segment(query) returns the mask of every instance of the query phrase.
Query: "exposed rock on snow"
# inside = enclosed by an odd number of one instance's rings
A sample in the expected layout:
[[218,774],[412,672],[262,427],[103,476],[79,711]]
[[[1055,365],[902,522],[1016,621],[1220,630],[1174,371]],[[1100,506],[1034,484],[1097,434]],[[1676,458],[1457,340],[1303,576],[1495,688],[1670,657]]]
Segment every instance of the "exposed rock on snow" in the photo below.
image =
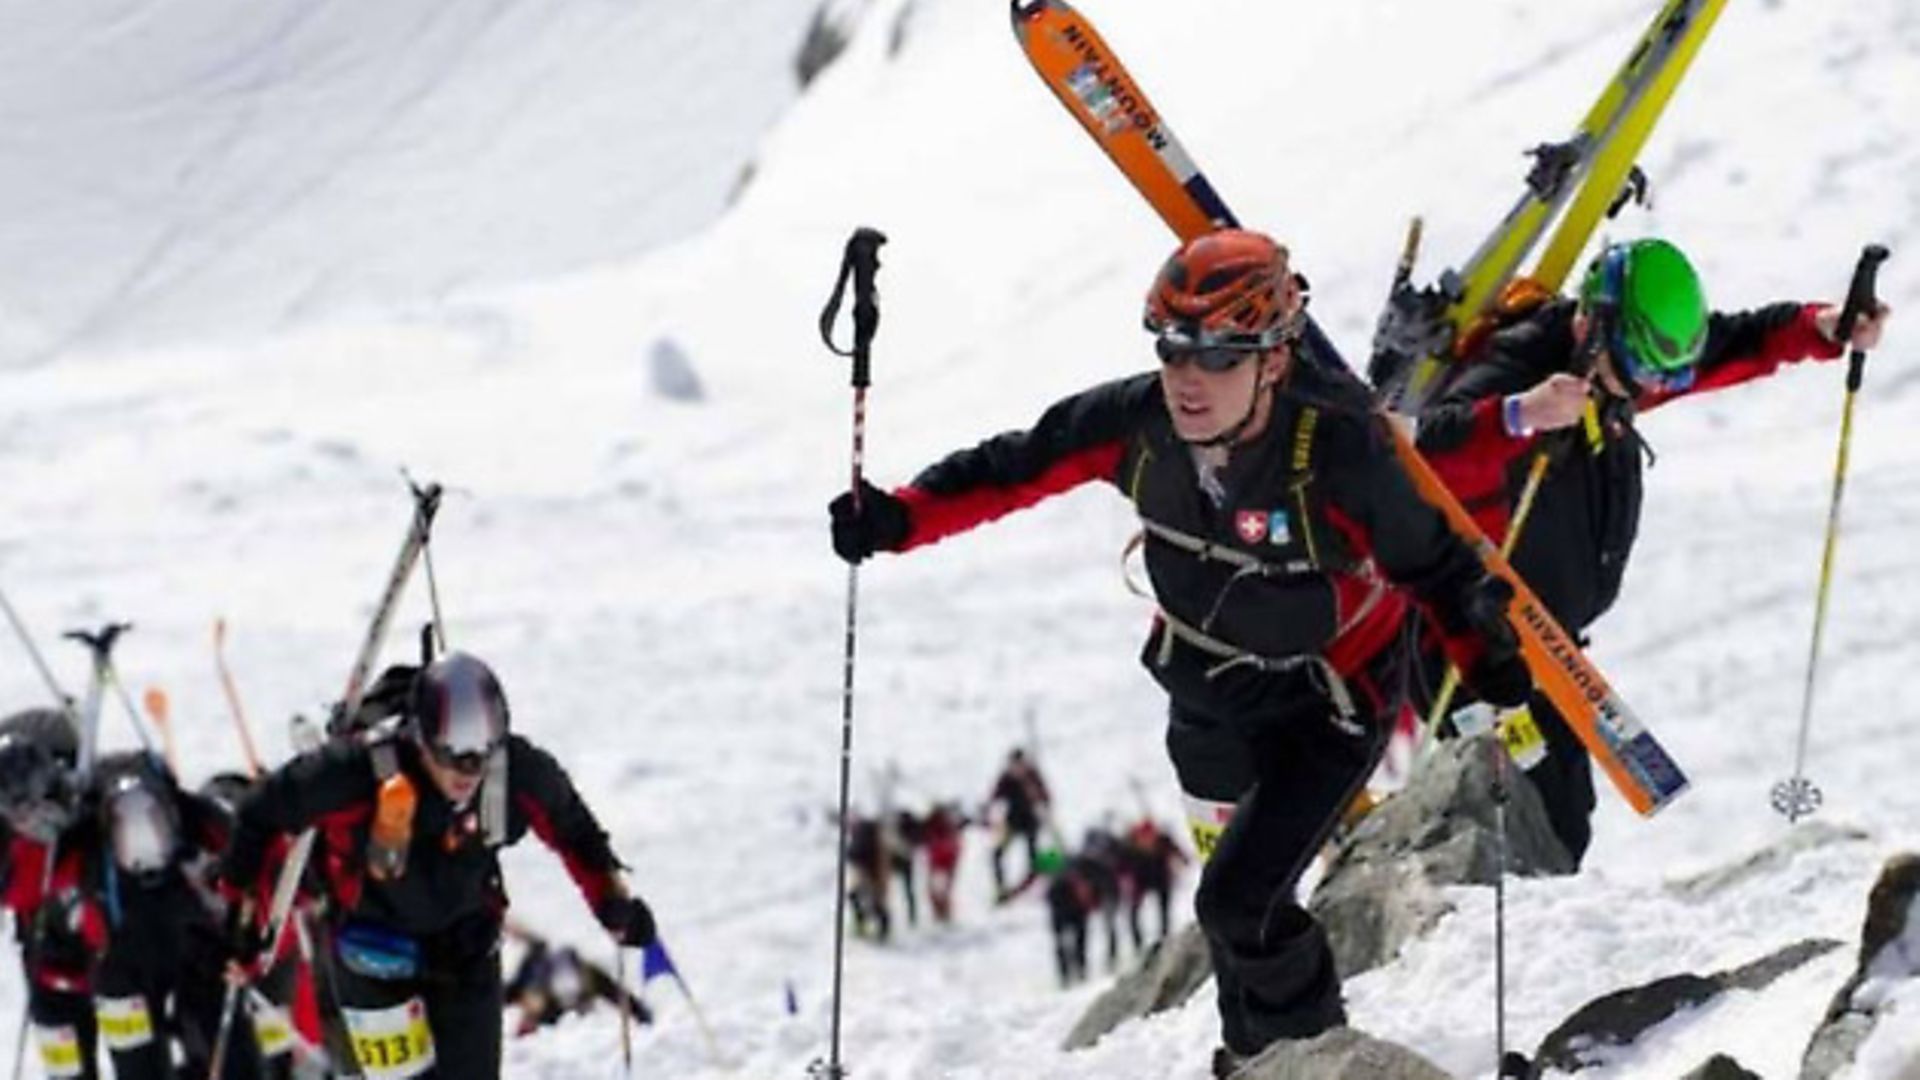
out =
[[1843,943],[1828,939],[1810,939],[1785,947],[1756,961],[1731,970],[1703,976],[1686,972],[1610,993],[1583,1006],[1544,1038],[1533,1058],[1538,1065],[1571,1072],[1606,1061],[1613,1049],[1630,1045],[1648,1031],[1685,1010],[1699,1006],[1731,989],[1759,990],[1815,958],[1841,947]]
[[1137,968],[1123,976],[1096,999],[1071,1030],[1062,1047],[1071,1050],[1089,1047],[1125,1020],[1149,1015],[1185,1003],[1211,976],[1210,958],[1204,937],[1197,924],[1188,923],[1154,946]]
[[815,11],[794,61],[795,74],[800,86],[805,88],[840,56],[852,38],[860,15],[865,6],[865,0],[825,0]]
[[682,347],[672,339],[664,337],[656,340],[648,356],[652,389],[661,396],[674,401],[697,402],[705,398],[704,387],[690,358]]
[[[1897,984],[1920,977],[1920,855],[1902,854],[1888,861],[1870,893],[1857,969],[1833,999],[1821,1027],[1815,1032],[1802,1061],[1800,1080],[1826,1080],[1844,1073],[1877,1025],[1894,1011],[1887,1001]],[[1900,1076],[1920,1075],[1920,1061],[1909,1062]]]
[[[1309,906],[1325,924],[1343,977],[1351,977],[1393,959],[1404,943],[1431,928],[1452,906],[1442,893],[1443,886],[1493,883],[1499,863],[1495,827],[1493,740],[1486,737],[1448,742],[1417,772],[1407,787],[1369,814],[1341,847]],[[1520,875],[1565,874],[1574,871],[1573,861],[1552,832],[1536,791],[1512,769],[1507,816],[1509,872]]]
[[1277,1042],[1233,1074],[1234,1080],[1450,1080],[1449,1074],[1422,1056],[1398,1044],[1382,1041],[1351,1027],[1338,1027],[1310,1040]]
[[1737,1060],[1725,1054],[1715,1054],[1700,1066],[1685,1075],[1681,1080],[1763,1080],[1759,1075],[1748,1070],[1739,1064]]

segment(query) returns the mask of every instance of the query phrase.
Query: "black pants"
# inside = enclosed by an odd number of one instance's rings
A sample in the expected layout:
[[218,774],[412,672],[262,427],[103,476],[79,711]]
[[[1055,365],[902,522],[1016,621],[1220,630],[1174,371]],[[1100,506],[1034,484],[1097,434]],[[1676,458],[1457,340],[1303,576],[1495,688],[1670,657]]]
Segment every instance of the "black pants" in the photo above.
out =
[[1546,741],[1547,757],[1524,773],[1542,798],[1551,827],[1578,867],[1592,839],[1591,816],[1597,806],[1590,753],[1547,698],[1535,693],[1530,702],[1531,712]]
[[1159,931],[1152,940],[1155,944],[1167,936],[1170,922],[1171,884],[1165,878],[1136,883],[1136,890],[1129,901],[1128,910],[1129,929],[1136,952],[1143,952],[1146,944],[1142,928],[1141,910],[1150,896],[1156,901],[1159,914]]
[[1325,931],[1297,900],[1298,881],[1378,762],[1386,743],[1386,726],[1370,708],[1355,732],[1335,725],[1331,703],[1302,679],[1297,691],[1270,694],[1261,712],[1225,718],[1198,713],[1174,702],[1166,742],[1183,790],[1198,798],[1237,805],[1202,874],[1194,906],[1214,963],[1224,1043],[1236,1053],[1250,1056],[1278,1038],[1308,1038],[1345,1021],[1338,973]]
[[1088,913],[1070,880],[1064,874],[1054,878],[1049,885],[1046,896],[1057,971],[1062,987],[1067,987],[1085,980],[1087,976]]
[[[53,990],[29,978],[29,1016],[34,1027],[56,1028],[69,1027],[74,1030],[79,1048],[83,1080],[98,1080],[97,1053],[97,1030],[92,998],[87,994]],[[30,1055],[39,1053],[37,1044],[22,1051]],[[30,1065],[26,1071],[27,1075],[42,1075]],[[28,1035],[37,1041],[38,1032]]]
[[[1033,882],[1038,861],[1038,823],[1022,823],[1024,827],[1008,826],[1005,833],[992,849],[992,866],[997,894],[1004,895],[1010,892],[1024,891]],[[1010,890],[1007,884],[1003,866],[1003,855],[1012,845],[1016,837],[1024,841],[1027,859],[1020,881]]]
[[910,851],[905,854],[894,854],[890,858],[893,875],[899,880],[905,898],[908,924],[917,927],[917,898],[915,889],[914,860]]
[[[118,893],[123,915],[93,973],[95,999],[143,999],[151,1027],[151,1037],[142,1044],[109,1050],[117,1080],[174,1080],[173,1046],[177,1043],[190,1075],[207,1076],[226,995],[224,940],[198,902],[184,887],[143,890],[124,885]],[[243,1015],[235,1017],[221,1075],[222,1080],[257,1080],[261,1065],[251,1025]]]
[[348,969],[344,962],[335,962],[333,973],[339,1005],[346,1010],[380,1010],[400,1007],[417,998],[425,1008],[427,1022],[434,1043],[435,1067],[420,1075],[441,1080],[499,1080],[501,1066],[503,1001],[500,962],[497,950],[453,965],[442,960],[417,977],[396,982],[374,979]]

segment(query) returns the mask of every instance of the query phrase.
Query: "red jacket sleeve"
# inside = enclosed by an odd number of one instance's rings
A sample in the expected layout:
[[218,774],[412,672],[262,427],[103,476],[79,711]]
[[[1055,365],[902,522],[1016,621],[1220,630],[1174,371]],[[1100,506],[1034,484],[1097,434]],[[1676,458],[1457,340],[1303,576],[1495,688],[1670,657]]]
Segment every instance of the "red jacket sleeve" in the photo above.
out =
[[1709,339],[1694,385],[1679,393],[1648,392],[1636,404],[1642,412],[1682,397],[1720,389],[1774,374],[1782,365],[1810,359],[1829,360],[1842,356],[1843,348],[1820,333],[1815,319],[1823,304],[1776,304],[1751,312],[1728,315],[1715,313],[1710,324]]
[[1054,404],[1031,429],[1004,433],[955,453],[923,471],[912,483],[894,492],[907,504],[911,526],[901,551],[923,546],[1024,508],[1089,481],[1116,479],[1127,441],[1147,413],[1161,402],[1156,377],[1149,374],[1100,385]]

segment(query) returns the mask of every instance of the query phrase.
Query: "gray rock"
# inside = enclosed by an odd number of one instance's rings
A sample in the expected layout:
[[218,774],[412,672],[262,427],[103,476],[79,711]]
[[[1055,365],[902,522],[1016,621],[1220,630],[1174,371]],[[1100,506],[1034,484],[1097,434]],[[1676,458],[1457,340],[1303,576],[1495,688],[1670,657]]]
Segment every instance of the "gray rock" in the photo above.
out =
[[[1856,969],[1831,1002],[1821,1026],[1815,1032],[1804,1055],[1799,1080],[1827,1080],[1846,1071],[1882,1016],[1881,1009],[1893,984],[1920,977],[1920,855],[1906,853],[1889,859],[1871,890]],[[1920,1074],[1920,1062],[1913,1062],[1904,1072]]]
[[1187,924],[1153,947],[1136,969],[1124,975],[1098,997],[1076,1023],[1062,1045],[1066,1051],[1089,1047],[1124,1021],[1156,1013],[1185,1003],[1211,976],[1210,960],[1204,936],[1196,924]]
[[652,389],[663,397],[681,402],[698,402],[705,398],[704,388],[690,358],[682,347],[671,338],[663,337],[655,340],[649,355],[649,365]]
[[1681,1080],[1765,1080],[1763,1078],[1740,1065],[1734,1058],[1724,1054],[1715,1054],[1700,1066],[1686,1074]]
[[[1453,907],[1441,892],[1444,886],[1494,883],[1499,862],[1495,825],[1493,753],[1500,752],[1490,736],[1444,743],[1405,788],[1365,817],[1338,849],[1308,907],[1326,926],[1343,979],[1391,961],[1406,942],[1428,930]],[[1506,810],[1509,872],[1521,875],[1572,874],[1575,864],[1552,831],[1536,791],[1516,769],[1508,769],[1509,797]]]
[[1664,977],[1642,985],[1616,991],[1584,1005],[1546,1036],[1533,1056],[1539,1066],[1571,1072],[1605,1061],[1613,1048],[1631,1045],[1649,1030],[1732,989],[1759,990],[1815,958],[1842,947],[1842,943],[1829,939],[1809,939],[1786,947],[1741,967],[1705,976],[1687,973]]
[[848,5],[834,0],[825,0],[816,9],[794,59],[795,74],[801,89],[805,88],[843,53],[852,37],[857,18],[847,10]]
[[1310,1040],[1277,1042],[1233,1073],[1233,1080],[1452,1080],[1451,1076],[1426,1058],[1402,1046],[1376,1038],[1351,1027],[1339,1027],[1326,1032]]

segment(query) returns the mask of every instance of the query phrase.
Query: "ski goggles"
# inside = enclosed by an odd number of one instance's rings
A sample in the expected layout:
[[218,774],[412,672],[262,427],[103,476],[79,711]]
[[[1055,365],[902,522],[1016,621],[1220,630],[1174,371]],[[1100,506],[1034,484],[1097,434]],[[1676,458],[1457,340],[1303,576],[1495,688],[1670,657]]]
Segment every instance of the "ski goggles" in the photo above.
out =
[[1616,362],[1616,372],[1635,394],[1650,390],[1658,393],[1675,394],[1684,392],[1692,388],[1698,375],[1695,364],[1674,370],[1662,370],[1643,363],[1626,344],[1622,335],[1617,330],[1609,334],[1609,354]]
[[436,744],[428,744],[426,748],[433,760],[442,767],[466,777],[480,777],[486,772],[493,750],[471,751],[458,751]]

